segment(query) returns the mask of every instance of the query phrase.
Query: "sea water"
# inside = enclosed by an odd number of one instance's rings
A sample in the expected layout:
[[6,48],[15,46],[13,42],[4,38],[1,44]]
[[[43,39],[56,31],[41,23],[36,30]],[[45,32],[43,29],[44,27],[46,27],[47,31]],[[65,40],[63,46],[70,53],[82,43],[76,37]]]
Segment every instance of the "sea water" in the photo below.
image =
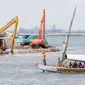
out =
[[[17,54],[11,55],[11,54],[2,56],[1,54],[0,59],[0,85],[73,85],[71,84],[76,85],[85,85],[85,74],[83,73],[69,73],[71,74],[65,73],[57,73],[47,72],[43,73],[41,70],[36,67],[36,63],[42,63],[42,53],[31,53],[29,54]],[[69,41],[67,53],[81,54],[85,54],[85,40],[85,36],[71,36]],[[65,36],[48,36],[47,39],[50,45],[53,45],[62,50],[63,48],[62,42],[65,40]],[[47,60],[47,64],[55,64],[56,66],[57,62],[57,58],[63,53],[61,52],[48,52],[47,54],[46,52]]]
[[[85,36],[70,36],[69,39],[68,45],[67,52],[77,54],[85,54]],[[66,36],[50,36],[48,37],[47,38],[47,39],[50,45],[53,45],[62,50],[63,48],[63,41],[67,40],[66,39]]]

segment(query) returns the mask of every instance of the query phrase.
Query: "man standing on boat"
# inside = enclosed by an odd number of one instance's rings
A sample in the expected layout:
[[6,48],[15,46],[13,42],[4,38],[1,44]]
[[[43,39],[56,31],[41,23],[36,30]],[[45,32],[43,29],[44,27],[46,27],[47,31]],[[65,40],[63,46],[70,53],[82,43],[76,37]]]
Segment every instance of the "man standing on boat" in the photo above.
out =
[[44,51],[42,54],[42,57],[43,65],[46,65],[46,55]]
[[58,58],[58,67],[60,67],[60,58]]

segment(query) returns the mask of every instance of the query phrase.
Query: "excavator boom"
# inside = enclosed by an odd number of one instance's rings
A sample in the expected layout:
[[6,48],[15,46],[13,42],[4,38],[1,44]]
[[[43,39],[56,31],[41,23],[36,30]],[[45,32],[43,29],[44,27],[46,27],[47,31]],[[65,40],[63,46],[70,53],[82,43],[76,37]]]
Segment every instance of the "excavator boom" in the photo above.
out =
[[16,17],[11,20],[11,21],[6,24],[8,25],[6,25],[1,28],[0,29],[0,33],[1,33],[11,26],[13,23],[14,25],[14,30],[12,38],[12,44],[10,52],[13,53],[14,45],[14,44],[16,33],[17,28],[18,24],[18,16],[16,16]]
[[43,16],[44,14],[43,21],[44,21],[43,24],[43,39],[45,39],[45,9],[43,9]]
[[40,26],[38,34],[38,39],[42,39],[46,37],[44,36],[45,30],[45,9],[43,9],[42,20],[41,18]]

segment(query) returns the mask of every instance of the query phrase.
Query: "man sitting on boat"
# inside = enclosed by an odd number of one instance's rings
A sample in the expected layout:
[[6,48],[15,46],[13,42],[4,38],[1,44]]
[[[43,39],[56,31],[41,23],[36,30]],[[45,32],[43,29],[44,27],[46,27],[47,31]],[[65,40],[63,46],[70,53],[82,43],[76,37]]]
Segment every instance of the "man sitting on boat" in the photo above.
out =
[[69,64],[69,68],[72,68],[73,66],[71,62]]
[[77,68],[78,66],[77,62],[75,61],[73,65],[73,68]]
[[79,69],[80,68],[84,67],[80,61],[79,65]]

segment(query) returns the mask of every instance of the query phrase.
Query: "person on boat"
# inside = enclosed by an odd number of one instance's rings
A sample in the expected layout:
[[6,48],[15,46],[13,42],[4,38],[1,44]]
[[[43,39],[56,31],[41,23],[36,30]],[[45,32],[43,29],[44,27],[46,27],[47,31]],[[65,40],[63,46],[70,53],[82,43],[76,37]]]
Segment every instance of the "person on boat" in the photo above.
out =
[[46,65],[46,55],[44,51],[42,54],[42,60],[44,65]]
[[58,58],[58,65],[60,68],[60,58]]
[[79,64],[79,68],[82,68],[83,67],[81,61]]
[[71,62],[69,64],[69,68],[73,68],[71,67],[73,66]]
[[85,69],[85,63],[84,61],[84,66],[83,66]]
[[77,68],[78,66],[77,62],[75,61],[73,65],[73,68]]

